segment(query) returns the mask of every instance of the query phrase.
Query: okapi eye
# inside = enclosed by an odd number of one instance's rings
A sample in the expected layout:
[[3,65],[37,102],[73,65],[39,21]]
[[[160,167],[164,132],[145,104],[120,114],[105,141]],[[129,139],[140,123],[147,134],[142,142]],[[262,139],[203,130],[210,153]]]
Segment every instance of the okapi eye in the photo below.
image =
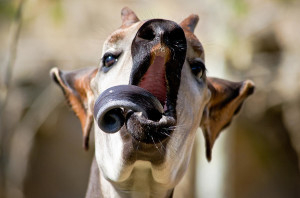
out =
[[198,78],[202,78],[206,70],[205,64],[203,62],[200,58],[197,58],[189,61],[192,73]]
[[111,53],[107,53],[103,56],[102,60],[104,72],[107,72],[110,67],[114,65],[118,60],[119,55],[115,55]]

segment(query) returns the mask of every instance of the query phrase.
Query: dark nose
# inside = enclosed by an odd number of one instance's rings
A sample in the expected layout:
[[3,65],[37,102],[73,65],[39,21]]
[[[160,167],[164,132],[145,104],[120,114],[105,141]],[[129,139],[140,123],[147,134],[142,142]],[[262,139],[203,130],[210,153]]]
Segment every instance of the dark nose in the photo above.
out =
[[150,63],[151,56],[155,56],[156,53],[154,51],[158,48],[168,48],[171,54],[169,54],[171,59],[169,61],[177,63],[175,64],[179,67],[180,71],[185,59],[187,47],[186,41],[185,34],[182,28],[176,23],[172,21],[160,19],[154,19],[146,22],[141,26],[137,32],[135,37],[133,40],[131,48],[133,63],[133,75],[135,69],[142,70],[140,71],[147,70]]
[[152,19],[154,20],[150,20],[143,24],[143,25],[139,30],[136,36],[135,42],[140,43],[138,42],[149,43],[147,44],[153,43],[151,44],[159,43],[167,45],[167,46],[172,48],[176,48],[180,47],[179,44],[184,45],[185,45],[186,42],[184,33],[182,29],[179,25],[172,21],[159,19]]
[[186,46],[185,36],[183,31],[181,27],[176,23],[172,21],[160,19],[154,19],[146,22],[142,25],[137,33],[134,43],[142,43],[152,45],[150,44],[155,44],[159,43],[164,44],[169,47],[175,49],[180,50],[180,48],[185,48]]

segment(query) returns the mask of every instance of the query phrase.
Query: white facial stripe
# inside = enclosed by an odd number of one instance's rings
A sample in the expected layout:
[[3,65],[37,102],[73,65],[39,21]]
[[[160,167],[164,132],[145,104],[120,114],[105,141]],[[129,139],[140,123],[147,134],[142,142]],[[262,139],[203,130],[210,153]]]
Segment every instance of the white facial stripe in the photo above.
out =
[[[137,23],[124,30],[125,29],[117,30],[120,32],[125,31],[124,35],[125,35],[124,39],[120,40],[116,43],[108,43],[109,39],[104,43],[102,55],[108,51],[112,53],[113,52],[122,52],[122,53],[118,61],[107,73],[99,72],[94,80],[93,79],[92,85],[93,91],[96,97],[100,95],[100,93],[109,88],[117,85],[128,84],[132,65],[131,52],[131,44],[134,37],[138,28],[142,24]],[[95,154],[96,158],[99,168],[104,176],[110,180],[115,181],[123,181],[129,177],[131,173],[133,166],[125,167],[122,158],[124,148],[123,142],[120,133],[111,134],[107,134],[100,130],[95,121]]]

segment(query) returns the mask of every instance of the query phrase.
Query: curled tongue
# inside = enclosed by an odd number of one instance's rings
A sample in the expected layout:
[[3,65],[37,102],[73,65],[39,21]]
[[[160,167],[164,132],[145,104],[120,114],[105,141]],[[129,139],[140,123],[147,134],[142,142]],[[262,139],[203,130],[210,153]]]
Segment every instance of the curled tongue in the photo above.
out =
[[165,73],[165,57],[161,56],[155,56],[153,62],[150,66],[145,74],[142,78],[139,84],[139,87],[141,87],[153,94],[160,102],[163,106],[165,105],[167,94],[166,80]]
[[108,133],[115,133],[124,125],[126,114],[123,109],[129,110],[135,112],[141,112],[143,116],[147,119],[154,121],[159,121],[162,117],[163,112],[163,108],[159,101],[150,93],[144,89],[140,87],[132,85],[121,85],[113,87],[106,90],[96,99],[94,107],[94,117],[98,124],[99,128]]

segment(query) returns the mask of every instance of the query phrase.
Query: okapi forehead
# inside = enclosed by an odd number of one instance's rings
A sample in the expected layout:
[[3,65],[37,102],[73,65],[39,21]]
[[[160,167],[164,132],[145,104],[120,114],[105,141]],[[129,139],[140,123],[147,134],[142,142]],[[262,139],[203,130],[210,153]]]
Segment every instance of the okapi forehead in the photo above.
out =
[[120,29],[118,30],[112,34],[108,41],[110,43],[116,43],[120,40],[123,40],[125,37],[126,33],[127,32],[123,30],[125,29]]
[[132,42],[133,39],[140,26],[144,23],[141,22],[136,22],[127,27],[121,27],[114,32],[110,35],[106,42],[106,46],[107,45],[111,46],[116,45],[120,42],[126,40]]
[[189,31],[184,29],[185,34],[188,46],[189,46],[188,48],[187,55],[189,55],[193,57],[200,57],[204,62],[205,57],[204,54],[204,50],[202,45],[198,39],[193,33]]
[[[126,39],[127,35],[135,35],[141,25],[145,23],[147,21],[139,21],[135,23],[134,23],[129,26],[125,27],[122,27],[118,29],[113,33],[111,35],[108,40],[108,45],[115,45],[121,41],[125,39]],[[201,43],[193,32],[189,31],[189,29],[183,28],[189,48],[187,54],[191,56],[192,57],[198,57],[202,58],[203,61],[204,59],[204,51],[203,47]]]

